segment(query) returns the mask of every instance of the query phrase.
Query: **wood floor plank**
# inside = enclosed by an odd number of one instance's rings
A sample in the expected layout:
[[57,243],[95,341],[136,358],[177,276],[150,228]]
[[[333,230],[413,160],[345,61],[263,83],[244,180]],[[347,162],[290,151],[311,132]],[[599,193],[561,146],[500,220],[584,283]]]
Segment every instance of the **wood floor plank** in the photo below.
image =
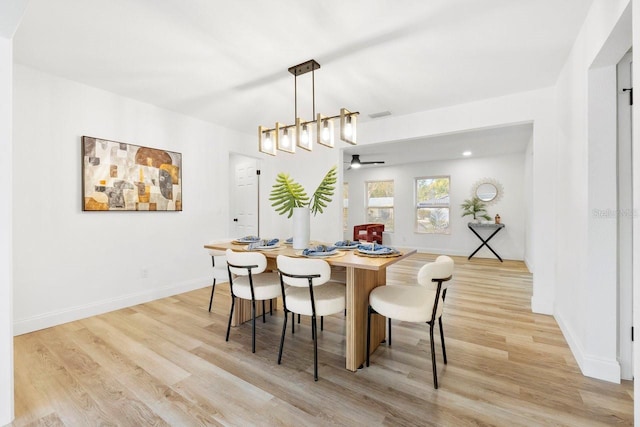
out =
[[[583,376],[554,318],[531,313],[531,275],[522,262],[455,257],[456,267],[446,299],[443,316],[448,362],[445,366],[437,329],[435,345],[439,390],[433,389],[428,326],[393,321],[393,347],[383,342],[371,356],[371,367],[352,372],[345,369],[345,319],[343,315],[325,317],[325,329],[318,335],[319,381],[313,381],[313,348],[309,319],[304,317],[292,336],[289,322],[281,366],[276,363],[283,318],[282,310],[256,322],[256,354],[251,353],[251,324],[233,326],[229,342],[225,340],[230,301],[228,283],[217,284],[211,313],[208,309],[211,284],[196,290],[14,338],[16,418],[12,426],[168,425],[175,426],[291,426],[362,425],[377,426],[531,426],[536,425],[590,426],[633,425],[633,382],[608,383]],[[387,284],[414,284],[417,271],[425,263],[435,260],[436,254],[416,254],[387,269]]]

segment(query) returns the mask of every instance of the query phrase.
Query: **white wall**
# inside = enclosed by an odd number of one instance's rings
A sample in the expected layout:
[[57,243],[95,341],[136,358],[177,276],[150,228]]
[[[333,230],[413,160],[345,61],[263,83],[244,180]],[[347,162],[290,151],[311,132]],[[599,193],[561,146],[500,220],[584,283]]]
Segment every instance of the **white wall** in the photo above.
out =
[[[255,151],[255,139],[219,127],[93,88],[16,65],[14,69],[13,233],[14,303],[15,334],[19,334],[99,313],[208,285],[210,281],[210,261],[202,245],[212,238],[225,237],[228,232],[228,161],[230,148]],[[81,212],[81,139],[82,135],[177,151],[183,154],[183,212]],[[142,269],[148,270],[148,278],[143,278]]]
[[12,103],[13,99],[12,82],[13,53],[12,48],[12,38],[28,4],[28,0],[13,0],[0,3],[0,179],[4,184],[3,201],[0,205],[0,260],[0,426],[9,423],[14,417],[13,372],[13,299],[12,238],[12,212],[11,203],[13,191],[12,180],[12,172],[13,168],[12,157],[13,140],[12,129]]
[[0,204],[0,265],[0,425],[8,424],[13,418],[14,411],[13,404],[13,337],[12,314],[12,254],[11,250],[12,234],[12,213],[10,201],[12,197],[12,97],[12,39],[0,36],[0,181],[4,182],[3,200]]
[[[349,217],[347,238],[352,238],[353,225],[366,223],[366,196],[365,181],[394,180],[394,231],[389,233],[385,231],[385,244],[406,247],[414,247],[423,252],[467,256],[482,243],[467,227],[470,217],[461,217],[460,204],[471,196],[473,186],[480,178],[491,178],[497,180],[504,188],[503,197],[495,204],[488,206],[487,210],[492,219],[498,212],[506,227],[488,243],[503,259],[523,260],[524,256],[525,232],[525,199],[523,166],[524,162],[524,153],[492,157],[474,158],[407,164],[398,166],[352,169],[345,173],[345,181],[349,183]],[[426,176],[450,176],[450,235],[414,233],[415,211],[414,190],[416,177]],[[496,258],[485,246],[474,257]]]
[[[533,206],[532,197],[524,197],[525,235],[525,242],[524,261],[530,271],[533,272],[535,268],[533,250],[534,244],[533,244],[535,236],[533,232]],[[533,194],[533,161],[534,157],[533,148],[533,136],[525,149],[524,176],[524,194],[530,195]]]
[[[616,345],[616,321],[617,315],[615,269],[615,218],[609,220],[593,217],[593,209],[615,209],[615,125],[608,124],[603,117],[615,111],[615,87],[611,69],[599,69],[606,65],[615,65],[630,47],[630,32],[626,37],[618,37],[616,27],[619,21],[630,24],[630,18],[624,18],[623,13],[629,1],[605,1],[597,0],[593,5],[557,83],[558,135],[558,188],[557,231],[557,288],[555,306],[555,316],[583,372],[587,375],[611,381],[620,381]],[[608,40],[617,40],[609,47]]]
[[[632,161],[633,173],[633,252],[635,255],[633,258],[633,306],[634,318],[633,323],[635,331],[640,331],[640,323],[638,313],[640,313],[640,255],[640,210],[640,150],[634,148]],[[640,46],[640,0],[633,0],[632,4],[633,40],[633,45]],[[633,344],[634,379],[640,378],[640,340],[636,339]],[[635,425],[640,425],[640,387],[634,385],[634,421]],[[640,128],[640,109],[632,108],[632,116],[633,127],[636,129]],[[632,72],[632,81],[636,82],[640,82],[640,67],[635,66]],[[640,147],[640,132],[633,132],[632,139],[633,147]],[[640,49],[634,49],[633,54],[633,62],[640,65]]]

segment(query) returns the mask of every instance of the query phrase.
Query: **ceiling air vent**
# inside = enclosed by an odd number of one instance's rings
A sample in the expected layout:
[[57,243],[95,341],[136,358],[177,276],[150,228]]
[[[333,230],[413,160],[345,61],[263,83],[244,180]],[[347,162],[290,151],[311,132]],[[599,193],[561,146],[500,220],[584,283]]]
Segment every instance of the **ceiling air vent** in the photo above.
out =
[[383,111],[377,113],[369,114],[369,117],[374,119],[377,118],[378,118],[391,115],[391,112],[389,111]]

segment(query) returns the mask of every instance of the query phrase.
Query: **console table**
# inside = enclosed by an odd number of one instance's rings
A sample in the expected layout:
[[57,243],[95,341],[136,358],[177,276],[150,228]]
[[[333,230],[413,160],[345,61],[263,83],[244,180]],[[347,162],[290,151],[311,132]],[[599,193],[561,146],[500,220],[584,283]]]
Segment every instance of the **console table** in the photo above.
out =
[[[484,245],[502,262],[503,262],[502,258],[489,246],[488,242],[501,230],[506,226],[503,224],[494,224],[472,223],[468,223],[468,227],[482,242],[480,246],[476,248],[474,252],[469,255],[468,259],[471,259]],[[485,239],[477,232],[479,230],[493,230],[489,237]]]

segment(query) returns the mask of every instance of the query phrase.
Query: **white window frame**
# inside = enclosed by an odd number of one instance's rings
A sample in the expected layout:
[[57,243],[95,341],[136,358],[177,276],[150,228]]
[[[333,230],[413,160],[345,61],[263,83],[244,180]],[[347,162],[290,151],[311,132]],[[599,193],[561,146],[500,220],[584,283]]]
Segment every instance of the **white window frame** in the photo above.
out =
[[[414,178],[414,232],[420,234],[442,234],[447,235],[451,233],[451,177],[448,175],[436,175],[432,176],[422,176]],[[422,180],[436,180],[439,179],[447,179],[449,183],[447,202],[437,203],[439,202],[427,203],[418,201],[418,182]],[[448,209],[448,217],[447,226],[440,231],[434,230],[429,230],[419,226],[418,210],[423,208],[440,209]]]
[[[390,209],[392,214],[392,218],[391,225],[385,223],[385,231],[393,232],[395,228],[395,181],[392,179],[382,179],[376,180],[365,181],[365,213],[366,223],[378,223],[381,221],[376,221],[369,218],[369,209]],[[369,206],[369,184],[374,183],[380,183],[382,182],[391,182],[393,189],[393,202],[391,205]]]

